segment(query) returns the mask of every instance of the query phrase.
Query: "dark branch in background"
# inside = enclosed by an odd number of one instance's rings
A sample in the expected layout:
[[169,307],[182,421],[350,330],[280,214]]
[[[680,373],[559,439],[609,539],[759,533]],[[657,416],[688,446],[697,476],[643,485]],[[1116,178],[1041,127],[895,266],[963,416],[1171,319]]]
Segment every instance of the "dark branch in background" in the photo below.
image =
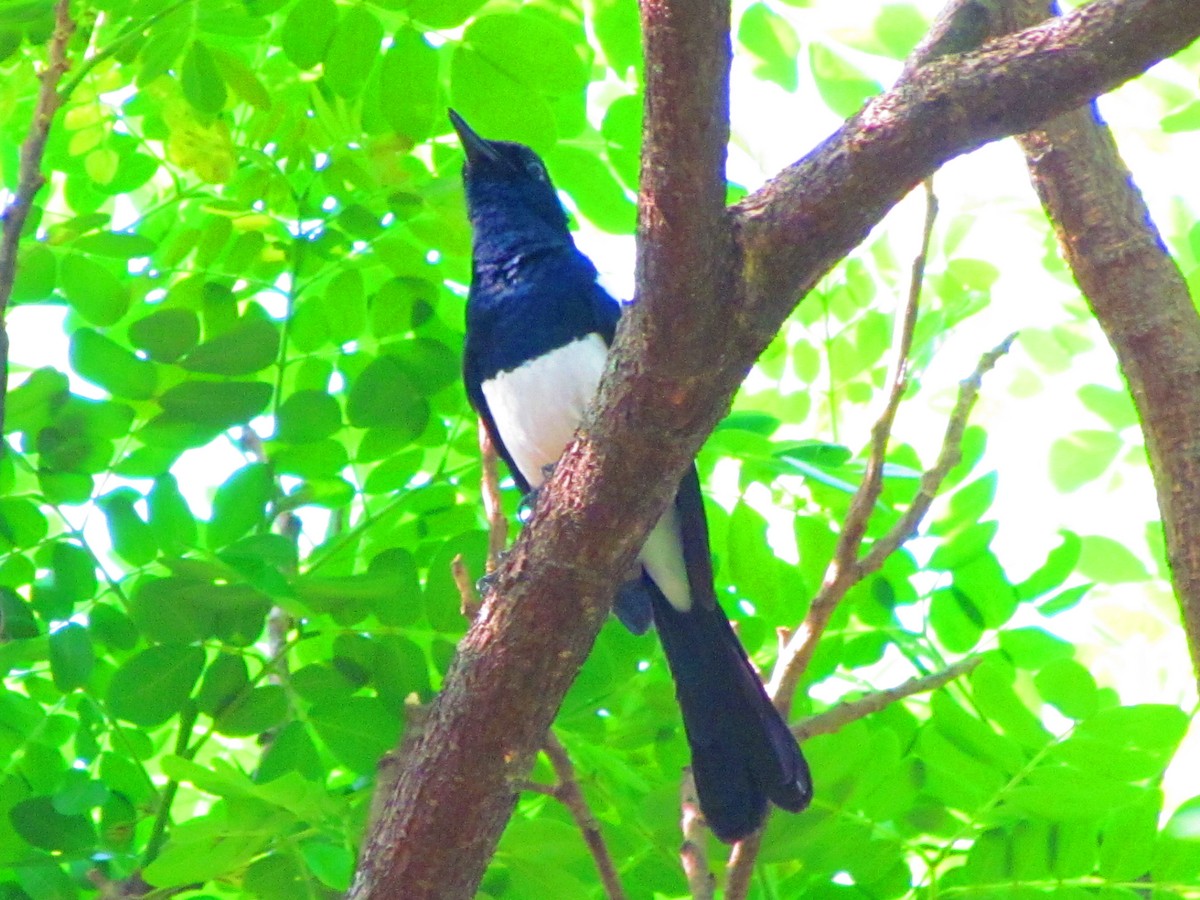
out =
[[58,0],[55,7],[55,28],[49,44],[47,65],[40,74],[41,85],[35,110],[27,136],[21,147],[17,189],[11,200],[0,215],[2,222],[0,229],[0,452],[2,452],[8,377],[9,340],[6,325],[6,317],[15,281],[17,258],[21,235],[33,206],[34,198],[46,182],[41,167],[50,128],[63,99],[58,90],[58,84],[69,67],[65,52],[76,27],[70,13],[69,0]]
[[1200,32],[1200,4],[1190,0],[1097,0],[1046,26],[992,43],[978,52],[936,60],[871,102],[833,137],[722,218],[731,234],[710,222],[712,197],[724,191],[724,168],[713,163],[724,151],[729,10],[717,0],[643,0],[647,110],[647,190],[640,205],[639,303],[625,316],[596,405],[541,496],[533,517],[497,573],[497,582],[464,640],[419,737],[364,846],[350,898],[471,898],[516,803],[512,785],[527,773],[561,701],[609,611],[611,594],[708,433],[727,409],[746,372],[802,296],[868,233],[894,203],[951,157],[1040,123],[1113,88],[1190,43]]
[[[1019,137],[1036,190],[1055,229],[1062,252],[1099,323],[1115,351],[1141,421],[1161,515],[1173,585],[1180,608],[1195,675],[1200,684],[1200,321],[1184,275],[1171,257],[1107,126],[1092,103]],[[1013,2],[1016,28],[1057,11],[1043,0]]]

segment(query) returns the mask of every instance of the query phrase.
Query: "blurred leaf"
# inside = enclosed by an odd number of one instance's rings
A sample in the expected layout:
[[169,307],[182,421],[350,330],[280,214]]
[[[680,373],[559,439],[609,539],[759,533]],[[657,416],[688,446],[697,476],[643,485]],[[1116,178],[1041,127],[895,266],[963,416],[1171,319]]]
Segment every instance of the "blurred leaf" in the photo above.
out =
[[338,24],[338,13],[334,0],[300,0],[292,8],[284,23],[280,37],[283,51],[297,68],[308,69],[323,61]]
[[848,118],[856,113],[870,97],[882,92],[882,87],[846,60],[827,47],[819,44],[813,44],[810,48],[810,66],[818,92],[827,106],[839,117]]
[[200,345],[187,354],[180,363],[184,368],[192,371],[231,376],[250,375],[277,362],[279,335],[276,327],[273,323],[260,319],[249,319],[241,322],[232,329],[211,340]]
[[275,486],[270,467],[261,463],[252,463],[240,469],[231,476],[218,488],[213,500],[213,515],[206,532],[206,544],[213,549],[225,546],[264,522],[267,508],[275,492]]
[[87,629],[77,623],[71,623],[50,634],[49,651],[51,669],[55,686],[65,693],[86,685],[91,675],[95,661],[94,653]]
[[379,55],[383,38],[383,29],[377,17],[364,6],[353,6],[346,8],[326,49],[324,60],[325,78],[334,94],[347,98],[357,96],[362,90],[373,65]]
[[401,724],[377,699],[368,697],[351,697],[337,704],[315,706],[309,712],[309,721],[325,744],[338,760],[356,772],[371,772],[380,756],[395,745]]
[[1052,442],[1050,453],[1050,479],[1059,492],[1067,493],[1101,477],[1115,461],[1123,446],[1121,438],[1110,431],[1081,430]]
[[194,41],[185,55],[181,72],[181,81],[184,95],[192,106],[202,113],[212,115],[219,113],[225,105],[227,94],[224,81],[206,45],[199,41]]
[[107,691],[107,706],[112,715],[143,727],[152,727],[160,724],[181,710],[201,672],[205,658],[203,648],[173,644],[163,644],[143,650],[120,666],[113,675]]
[[759,61],[754,70],[755,76],[778,84],[787,91],[794,91],[798,85],[797,58],[800,48],[800,42],[789,23],[763,3],[755,3],[744,11],[739,22],[737,35],[739,42],[751,52]]
[[71,254],[62,259],[59,266],[59,285],[72,307],[90,324],[100,327],[112,326],[121,320],[129,308],[130,299],[128,290],[109,269],[80,254]]

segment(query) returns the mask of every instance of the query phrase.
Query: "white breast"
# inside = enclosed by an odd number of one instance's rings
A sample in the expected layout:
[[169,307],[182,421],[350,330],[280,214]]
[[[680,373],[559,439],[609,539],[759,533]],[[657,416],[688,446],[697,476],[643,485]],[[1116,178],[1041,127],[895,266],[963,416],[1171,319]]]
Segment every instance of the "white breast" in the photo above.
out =
[[[501,440],[525,480],[535,489],[544,482],[543,467],[557,461],[575,433],[586,408],[596,394],[605,364],[608,348],[598,335],[590,334],[510,371],[502,372],[482,384],[482,391]],[[643,566],[673,606],[682,611],[690,608],[691,600],[676,510],[672,504],[649,536],[640,556]]]
[[606,360],[607,347],[599,335],[590,334],[512,370],[500,373],[482,384],[482,391],[504,446],[526,480],[534,488],[543,483],[542,467],[557,461],[580,423],[587,405],[596,393]]

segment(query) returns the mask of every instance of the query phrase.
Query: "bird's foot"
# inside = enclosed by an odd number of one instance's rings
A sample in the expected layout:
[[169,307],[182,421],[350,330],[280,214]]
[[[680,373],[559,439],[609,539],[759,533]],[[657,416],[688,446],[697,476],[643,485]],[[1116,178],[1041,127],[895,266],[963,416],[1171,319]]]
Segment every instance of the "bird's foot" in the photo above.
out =
[[549,463],[542,466],[541,470],[543,477],[542,484],[533,488],[520,499],[518,506],[518,517],[523,522],[527,521],[531,516],[544,485],[551,479],[556,467],[557,463]]
[[488,593],[493,587],[497,578],[499,566],[507,556],[509,551],[501,551],[497,552],[497,569],[482,576],[475,581],[475,591],[482,597]]

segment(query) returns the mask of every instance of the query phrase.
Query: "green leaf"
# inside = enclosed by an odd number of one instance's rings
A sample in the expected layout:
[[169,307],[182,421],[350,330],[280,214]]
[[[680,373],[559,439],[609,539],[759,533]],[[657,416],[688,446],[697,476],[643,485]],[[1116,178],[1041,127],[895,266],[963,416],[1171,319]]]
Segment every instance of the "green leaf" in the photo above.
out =
[[627,0],[594,0],[592,25],[609,66],[622,77],[632,66],[640,69],[642,62],[641,32],[637,6]]
[[972,523],[936,548],[930,559],[928,568],[941,571],[949,571],[968,563],[986,552],[998,529],[998,523],[994,521]]
[[371,362],[354,380],[347,399],[347,417],[351,425],[362,428],[385,428],[396,429],[406,435],[409,441],[424,431],[430,413],[429,406],[399,362],[392,356],[381,356]]
[[198,344],[200,333],[200,321],[194,310],[178,308],[167,308],[158,310],[133,322],[129,328],[129,340],[133,346],[146,352],[151,358],[161,362],[173,363]]
[[157,372],[153,363],[137,358],[133,353],[101,334],[89,328],[80,328],[71,336],[70,355],[71,366],[80,376],[104,389],[113,395],[138,400],[148,399],[154,395],[157,387]]
[[95,661],[94,653],[87,629],[77,623],[70,623],[51,634],[49,638],[49,653],[52,676],[56,687],[62,692],[67,693],[86,684],[91,676]]
[[571,195],[580,212],[601,230],[614,234],[632,234],[636,225],[636,205],[602,160],[593,153],[560,144],[547,157],[547,163],[554,174],[556,184]]
[[325,78],[331,91],[340,97],[351,98],[362,92],[373,65],[380,53],[384,30],[377,17],[364,6],[352,6],[347,9],[339,22],[326,51],[324,59]]
[[215,725],[218,732],[231,736],[246,736],[263,733],[281,722],[288,713],[288,701],[282,685],[262,685],[237,697],[217,715]]
[[484,5],[485,0],[408,0],[406,6],[408,14],[430,30],[448,29],[459,26]]
[[206,542],[210,549],[217,549],[228,545],[265,521],[266,509],[275,495],[275,484],[270,467],[262,463],[252,463],[240,469],[231,476],[217,489],[213,502],[213,516],[206,531]]
[[1078,395],[1084,406],[1101,418],[1114,430],[1119,431],[1134,426],[1138,423],[1137,414],[1128,391],[1110,388],[1095,384],[1088,384],[1079,388]]
[[310,781],[319,781],[324,779],[326,772],[307,727],[302,722],[294,721],[286,724],[277,732],[261,760],[256,775],[256,780],[263,783],[269,782],[293,770]]
[[151,256],[157,248],[157,242],[142,234],[124,232],[100,231],[78,238],[74,243],[74,249],[87,254],[103,256],[123,260]]
[[880,85],[842,57],[827,47],[820,44],[813,44],[810,48],[810,66],[818,92],[828,107],[841,118],[848,118],[857,113],[868,99],[882,91]]
[[478,17],[464,31],[462,43],[455,49],[451,66],[451,90],[453,104],[482,136],[520,141],[541,152],[549,149],[555,142],[558,130],[555,111],[568,101],[581,109],[588,80],[585,64],[567,33],[543,18],[527,13],[502,13]]
[[96,838],[95,831],[90,818],[85,815],[64,815],[55,809],[51,798],[46,796],[36,796],[18,802],[9,810],[8,818],[16,832],[28,843],[43,850],[73,854],[83,853],[92,848]]
[[286,443],[305,444],[322,440],[336,433],[342,426],[341,410],[336,400],[324,391],[312,390],[303,390],[290,395],[280,408],[277,422],[278,428],[277,439]]
[[178,552],[196,545],[197,531],[195,519],[186,500],[181,493],[175,477],[168,473],[157,477],[147,499],[149,514],[149,524],[154,530],[159,543],[167,552]]
[[1111,538],[1099,535],[1082,536],[1078,570],[1083,576],[1098,582],[1112,584],[1141,582],[1149,579],[1149,573],[1142,561],[1129,550],[1126,545]]
[[949,534],[966,525],[980,522],[990,508],[995,497],[999,474],[991,472],[958,489],[950,495],[948,511],[931,529],[932,533],[942,535]]
[[265,409],[272,396],[271,385],[261,382],[210,382],[188,381],[174,386],[159,397],[158,401],[169,417],[215,428],[222,429],[247,422]]
[[355,858],[346,846],[341,844],[334,844],[322,839],[314,839],[300,843],[300,853],[308,869],[326,886],[340,892],[349,888],[354,870]]
[[214,717],[223,711],[241,692],[249,687],[248,669],[243,655],[221,654],[208,665],[196,701],[198,710]]
[[1046,562],[1027,578],[1016,586],[1017,595],[1023,601],[1039,597],[1060,586],[1074,570],[1080,554],[1082,545],[1077,535],[1068,531],[1059,531],[1063,542],[1047,554]]
[[1100,876],[1115,882],[1134,882],[1149,874],[1154,859],[1162,795],[1156,792],[1149,800],[1113,810],[1108,821],[1102,829],[1098,871]]
[[928,22],[918,9],[908,4],[885,4],[877,15],[874,25],[874,35],[894,59],[904,59],[916,46],[928,30]]
[[1071,658],[1075,652],[1073,645],[1037,627],[1025,627],[1001,631],[999,635],[1000,647],[1016,667],[1026,669],[1039,669],[1051,662]]
[[755,510],[743,502],[736,505],[730,518],[728,533],[728,550],[729,576],[744,596],[761,609],[774,609],[779,601],[780,580],[779,575],[779,563],[767,539],[767,521]]
[[[424,140],[435,130],[434,123],[443,115],[442,108],[438,53],[416,29],[406,26],[400,28],[393,34],[392,45],[383,56],[380,77],[381,92],[384,99],[383,115],[392,130],[414,141]],[[403,102],[394,102],[396,97],[404,97]]]
[[60,262],[59,281],[60,288],[73,308],[90,324],[101,327],[108,327],[120,321],[128,310],[130,302],[129,291],[120,280],[105,267],[82,255],[70,254]]
[[930,624],[939,641],[948,651],[964,653],[974,648],[982,636],[984,628],[983,617],[969,597],[952,588],[938,589],[931,595]]
[[1067,658],[1057,658],[1046,665],[1035,675],[1035,684],[1042,697],[1069,718],[1080,719],[1088,718],[1097,711],[1099,700],[1096,683],[1090,672],[1079,663]]
[[106,699],[111,714],[139,726],[151,727],[161,724],[180,711],[188,699],[204,665],[205,653],[201,647],[172,644],[164,644],[151,647],[130,658],[116,670],[110,681]]
[[105,516],[115,552],[131,566],[143,566],[155,559],[158,553],[158,546],[154,535],[147,522],[142,519],[133,506],[142,497],[130,488],[120,488],[96,500]]
[[323,309],[331,340],[339,346],[357,339],[367,330],[367,303],[362,272],[355,268],[344,268],[336,274],[327,287],[323,299]]
[[398,737],[401,723],[377,698],[355,696],[335,704],[314,706],[309,712],[308,719],[328,748],[339,761],[354,771],[364,773],[373,771],[379,757],[393,747]]
[[230,376],[240,376],[252,374],[276,363],[280,339],[277,327],[271,322],[261,319],[249,319],[241,322],[230,330],[192,350],[180,363],[186,370]]
[[227,98],[227,93],[224,80],[206,45],[197,40],[192,43],[183,60],[181,75],[181,81],[184,96],[195,109],[207,115],[215,115],[223,109]]
[[755,3],[746,9],[740,20],[737,34],[739,42],[759,60],[753,71],[757,77],[776,83],[789,92],[794,91],[798,85],[797,60],[801,45],[793,29],[789,23],[763,3]]
[[1110,431],[1082,430],[1055,440],[1051,445],[1049,474],[1052,483],[1060,492],[1069,493],[1088,483],[1102,477],[1116,459],[1124,445],[1120,436]]
[[976,668],[970,677],[976,703],[980,711],[997,725],[1009,736],[1027,748],[1038,749],[1050,740],[1051,736],[1038,719],[1020,699],[1013,688],[1012,669],[992,655]]
[[338,10],[333,0],[299,0],[289,13],[283,25],[280,37],[281,46],[286,56],[297,68],[304,69],[312,68],[325,59],[325,55],[338,23]]

